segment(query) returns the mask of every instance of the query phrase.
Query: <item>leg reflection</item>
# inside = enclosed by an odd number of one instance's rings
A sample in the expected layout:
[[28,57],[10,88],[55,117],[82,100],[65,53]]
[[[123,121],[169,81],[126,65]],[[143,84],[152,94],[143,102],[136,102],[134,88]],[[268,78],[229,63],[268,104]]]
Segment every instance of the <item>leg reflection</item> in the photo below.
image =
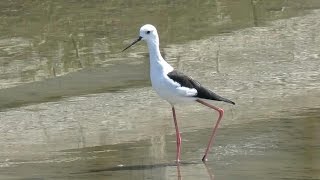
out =
[[203,165],[204,164],[206,171],[208,174],[210,178],[210,180],[214,180],[214,174],[213,174],[211,169],[204,161]]
[[178,162],[176,162],[177,172],[177,178],[178,180],[182,180],[182,178],[180,168],[180,163]]
[[[179,164],[177,161],[176,165],[177,171],[177,178],[178,180],[182,180],[181,169],[181,164],[182,166],[184,165],[188,165],[193,164],[195,163],[184,163],[180,162]],[[205,163],[203,163],[205,168],[205,170],[207,174],[208,175],[210,180],[214,180],[214,175],[212,171],[212,168],[210,167]],[[195,164],[197,164],[196,162]]]

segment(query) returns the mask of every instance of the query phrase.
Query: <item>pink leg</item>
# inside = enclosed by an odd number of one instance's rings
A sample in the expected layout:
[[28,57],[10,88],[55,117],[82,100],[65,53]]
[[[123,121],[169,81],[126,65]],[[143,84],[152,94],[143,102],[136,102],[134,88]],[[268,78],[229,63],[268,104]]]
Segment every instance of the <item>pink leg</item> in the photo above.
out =
[[176,115],[174,106],[172,106],[172,110],[174,122],[175,125],[176,135],[177,148],[176,153],[176,161],[179,162],[180,160],[181,143],[181,136],[179,131],[178,124],[176,119]]
[[199,100],[195,100],[198,102],[219,112],[219,116],[217,121],[214,127],[210,138],[209,141],[207,148],[204,155],[202,159],[202,161],[207,161],[207,158],[206,158],[212,144],[214,140],[218,126],[223,116],[224,112],[224,110],[220,108],[214,106],[203,101],[198,99]]

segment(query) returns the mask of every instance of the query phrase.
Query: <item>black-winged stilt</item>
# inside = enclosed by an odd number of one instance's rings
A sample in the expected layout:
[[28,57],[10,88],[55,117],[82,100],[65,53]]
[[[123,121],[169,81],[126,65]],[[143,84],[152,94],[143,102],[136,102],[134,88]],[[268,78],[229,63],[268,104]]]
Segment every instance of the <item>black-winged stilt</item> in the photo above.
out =
[[140,33],[139,38],[132,43],[123,50],[124,51],[132,46],[136,43],[142,40],[146,41],[148,46],[150,59],[150,75],[152,86],[159,96],[171,104],[176,134],[177,149],[176,154],[176,161],[179,162],[180,160],[181,142],[181,137],[177,122],[175,110],[174,105],[180,103],[193,102],[195,101],[215,110],[218,111],[219,115],[218,119],[214,127],[206,149],[202,161],[207,161],[207,155],[213,142],[218,126],[221,120],[224,113],[224,110],[218,107],[216,107],[204,101],[204,100],[208,100],[223,101],[228,103],[235,104],[234,102],[230,100],[220,96],[216,94],[210,90],[202,86],[199,82],[184,74],[176,70],[164,60],[160,53],[159,44],[159,37],[156,29],[153,25],[147,24],[140,28]]

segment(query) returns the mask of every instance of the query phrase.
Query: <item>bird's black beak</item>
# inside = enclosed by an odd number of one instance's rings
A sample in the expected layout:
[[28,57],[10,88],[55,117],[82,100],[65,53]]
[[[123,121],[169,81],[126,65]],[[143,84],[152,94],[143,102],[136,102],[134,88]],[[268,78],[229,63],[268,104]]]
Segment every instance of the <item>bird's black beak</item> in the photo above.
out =
[[123,48],[122,52],[129,48],[141,40],[142,38],[140,35],[139,38],[132,43],[124,49]]

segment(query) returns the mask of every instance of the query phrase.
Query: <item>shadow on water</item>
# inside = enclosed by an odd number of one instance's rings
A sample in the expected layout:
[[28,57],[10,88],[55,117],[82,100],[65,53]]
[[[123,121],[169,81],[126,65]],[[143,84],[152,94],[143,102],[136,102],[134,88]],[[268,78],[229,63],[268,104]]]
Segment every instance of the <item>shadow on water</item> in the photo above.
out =
[[108,171],[120,171],[137,170],[145,170],[159,168],[170,167],[174,167],[176,166],[180,168],[180,166],[195,164],[199,164],[200,163],[192,162],[182,162],[178,163],[164,163],[158,164],[140,165],[133,165],[127,166],[121,165],[113,167],[102,169],[97,169],[89,170],[85,172],[72,173],[74,174],[91,173],[101,172]]
[[145,62],[144,65],[118,64],[103,68],[89,68],[63,76],[45,80],[47,81],[34,82],[25,84],[18,86],[5,89],[0,89],[0,111],[4,110],[7,108],[18,107],[24,105],[49,101],[56,101],[63,97],[92,93],[110,92],[109,93],[120,91],[129,87],[134,88],[143,87],[149,85],[149,81],[147,77],[146,66]]
[[158,164],[140,165],[134,165],[126,166],[120,165],[122,166],[109,167],[111,168],[97,169],[89,170],[84,172],[80,172],[72,173],[70,174],[77,174],[94,173],[98,173],[112,171],[128,171],[147,170],[159,168],[176,167],[176,171],[177,171],[176,175],[178,180],[180,180],[184,177],[183,176],[181,173],[181,168],[185,166],[192,165],[199,165],[203,164],[203,166],[205,169],[210,180],[214,180],[214,176],[212,170],[206,163],[188,162],[180,162],[178,163],[162,163]]
[[[181,168],[185,166],[199,164],[199,165],[203,164],[203,167],[207,173],[208,177],[208,179],[212,180],[214,179],[214,175],[211,168],[205,163],[187,162],[182,162],[178,163],[164,163],[158,164],[142,165],[122,166],[113,167],[102,169],[98,169],[90,170],[86,172],[70,173],[73,174],[77,174],[98,173],[112,171],[132,171],[147,170],[159,168],[176,167],[176,176],[178,180],[182,180],[183,178],[183,176],[181,172]],[[105,174],[106,177],[111,176],[113,175],[111,174]],[[174,177],[169,177],[172,178]]]

